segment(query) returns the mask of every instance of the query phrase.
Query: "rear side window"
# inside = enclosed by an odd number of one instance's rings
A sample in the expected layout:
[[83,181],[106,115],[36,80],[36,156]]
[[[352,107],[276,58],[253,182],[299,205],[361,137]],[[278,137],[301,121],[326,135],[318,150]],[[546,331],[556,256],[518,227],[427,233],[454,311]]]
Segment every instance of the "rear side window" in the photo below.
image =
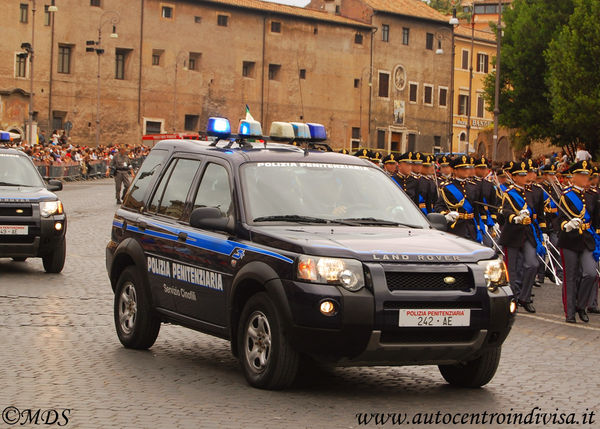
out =
[[149,186],[160,170],[163,163],[169,151],[162,149],[156,149],[151,151],[143,163],[138,173],[131,186],[130,191],[125,200],[123,206],[131,209],[138,210],[142,208],[145,196]]
[[199,186],[196,196],[193,208],[206,207],[212,207],[220,209],[224,216],[231,214],[232,204],[232,198],[228,171],[222,166],[211,162],[206,168]]
[[151,209],[154,208],[158,214],[178,219],[182,216],[184,209],[187,195],[194,177],[200,165],[200,160],[182,159],[178,159],[172,163],[167,172],[163,177],[159,185],[150,205]]

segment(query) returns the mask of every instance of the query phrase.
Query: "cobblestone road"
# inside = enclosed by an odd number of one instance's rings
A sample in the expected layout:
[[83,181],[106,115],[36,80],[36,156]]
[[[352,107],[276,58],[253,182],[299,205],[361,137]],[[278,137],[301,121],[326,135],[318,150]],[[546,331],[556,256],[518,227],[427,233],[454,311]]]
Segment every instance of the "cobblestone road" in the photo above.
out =
[[[465,390],[448,387],[435,367],[369,368],[350,368],[320,371],[308,375],[295,388],[279,393],[249,388],[226,342],[178,326],[164,325],[155,345],[147,352],[127,350],[119,344],[112,322],[112,294],[104,267],[104,249],[109,235],[114,206],[112,181],[102,180],[97,182],[68,184],[60,194],[69,216],[67,262],[61,275],[44,274],[41,260],[33,259],[20,263],[0,259],[0,411],[11,405],[21,409],[71,409],[67,427],[114,428],[229,427],[257,428],[270,427],[344,428],[359,427],[356,413],[480,412],[528,412],[535,406],[548,413],[573,412],[578,420],[585,411],[600,412],[600,377],[597,370],[600,347],[600,317],[593,314],[591,323],[568,326],[563,322],[559,288],[548,283],[535,291],[539,313],[534,316],[520,314],[503,350],[503,356],[497,376],[485,389]],[[541,422],[531,427],[550,426]],[[0,420],[0,428],[9,426]]]

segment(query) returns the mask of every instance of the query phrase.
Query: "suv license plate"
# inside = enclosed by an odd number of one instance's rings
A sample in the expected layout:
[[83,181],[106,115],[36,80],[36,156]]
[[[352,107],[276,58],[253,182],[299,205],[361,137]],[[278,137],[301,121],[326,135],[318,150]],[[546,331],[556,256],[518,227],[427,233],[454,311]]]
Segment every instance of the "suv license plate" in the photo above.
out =
[[470,326],[470,309],[401,309],[399,312],[399,327],[451,327]]
[[26,225],[0,225],[0,235],[27,235],[28,233],[28,226]]

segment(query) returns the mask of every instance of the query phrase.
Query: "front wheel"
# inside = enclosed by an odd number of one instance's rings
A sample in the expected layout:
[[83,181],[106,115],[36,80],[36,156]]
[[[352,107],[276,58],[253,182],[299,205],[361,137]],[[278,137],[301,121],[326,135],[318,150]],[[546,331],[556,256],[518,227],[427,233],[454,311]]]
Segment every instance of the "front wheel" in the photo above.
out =
[[439,369],[443,377],[449,384],[464,387],[475,388],[483,386],[491,381],[495,374],[499,364],[501,353],[501,347],[496,347],[485,352],[478,358],[469,362],[453,365],[440,365]]
[[282,329],[283,321],[281,316],[276,307],[266,293],[262,292],[251,297],[245,306],[240,317],[237,341],[238,345],[240,364],[248,383],[254,387],[275,390],[282,389],[291,385],[295,379],[298,371],[299,355],[290,345]]
[[145,292],[143,287],[141,278],[138,272],[134,266],[129,266],[120,274],[115,290],[114,313],[114,320],[117,333],[119,339],[124,346],[128,348],[139,349],[147,349],[153,345],[158,335],[160,328],[160,320],[152,308],[149,298]]
[[60,243],[52,252],[47,254],[42,257],[43,263],[44,268],[47,273],[60,273],[64,267],[66,252],[66,240],[67,239],[63,238]]

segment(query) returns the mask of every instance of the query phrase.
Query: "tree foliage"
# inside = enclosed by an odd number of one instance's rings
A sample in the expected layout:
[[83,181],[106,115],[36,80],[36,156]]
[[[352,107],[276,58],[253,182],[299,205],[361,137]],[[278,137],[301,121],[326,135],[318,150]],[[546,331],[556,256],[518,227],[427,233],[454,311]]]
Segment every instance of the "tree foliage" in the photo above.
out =
[[[502,40],[500,75],[501,90],[499,103],[500,107],[500,124],[507,127],[520,129],[518,136],[523,144],[535,139],[549,138],[556,144],[564,144],[570,140],[570,136],[553,121],[549,89],[547,85],[547,64],[543,54],[562,27],[566,24],[573,10],[573,0],[516,0],[503,12],[504,34]],[[485,87],[487,106],[494,106],[495,82],[495,71],[486,76]]]
[[548,67],[546,82],[549,89],[550,106],[552,110],[554,123],[568,135],[573,136],[585,144],[591,153],[597,152],[600,147],[600,2],[596,0],[574,0],[575,7],[567,25],[564,26],[545,52],[545,57]]

